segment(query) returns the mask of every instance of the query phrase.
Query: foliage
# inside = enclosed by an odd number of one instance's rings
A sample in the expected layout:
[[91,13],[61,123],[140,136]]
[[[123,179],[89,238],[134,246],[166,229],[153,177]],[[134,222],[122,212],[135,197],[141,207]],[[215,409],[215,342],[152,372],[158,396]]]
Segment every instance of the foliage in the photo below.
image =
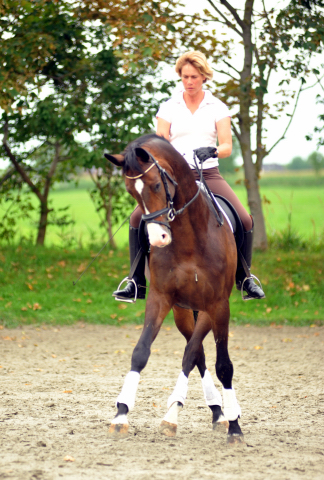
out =
[[1,179],[0,212],[0,241],[10,243],[14,241],[16,234],[19,221],[26,219],[30,219],[30,214],[34,209],[30,196],[30,193],[23,190],[23,183],[19,175],[10,173],[10,182],[4,175]]
[[308,162],[301,157],[299,156],[297,156],[293,158],[290,163],[287,164],[287,168],[290,170],[300,170],[309,169],[310,166]]
[[302,157],[294,157],[291,162],[286,167],[290,170],[303,170],[312,168],[317,176],[324,167],[324,157],[319,151],[314,151],[309,155],[307,159],[303,159]]
[[307,164],[308,162],[312,167],[317,175],[320,173],[321,169],[323,169],[324,167],[324,155],[317,151],[313,151],[309,156],[307,160]]
[[95,206],[97,212],[100,218],[100,227],[107,229],[108,225],[108,234],[110,241],[110,246],[116,248],[117,244],[113,236],[112,226],[117,224],[127,217],[135,207],[136,202],[126,191],[124,181],[120,173],[110,165],[106,164],[105,168],[89,169],[88,171],[95,186],[90,192],[90,196]]
[[114,40],[113,48],[123,60],[124,68],[137,70],[139,62],[149,68],[156,67],[162,60],[173,64],[179,53],[179,49],[184,50],[195,48],[199,50],[206,49],[216,45],[226,49],[227,41],[216,40],[214,32],[210,33],[206,30],[204,18],[199,14],[191,15],[186,13],[185,4],[174,0],[163,0],[159,2],[148,0],[122,0],[109,2],[107,7],[107,0],[98,0],[94,2],[90,0],[77,1],[81,18],[99,20],[109,26],[111,36]]
[[[34,70],[17,80],[20,88],[4,89],[1,105],[5,108],[1,120],[4,132],[2,154],[8,157],[23,180],[37,197],[40,204],[37,243],[43,245],[47,226],[51,224],[67,225],[71,222],[65,212],[60,216],[49,207],[48,194],[55,183],[72,181],[82,166],[86,168],[97,167],[106,171],[103,150],[120,151],[136,136],[149,130],[152,124],[152,118],[157,109],[156,90],[160,91],[162,95],[168,91],[168,85],[157,80],[153,85],[151,78],[153,70],[139,64],[135,72],[122,73],[120,60],[114,55],[108,34],[110,29],[107,25],[88,22],[83,12],[78,10],[78,5],[70,2],[51,2],[47,1],[18,3],[9,1],[6,5],[3,27],[8,27],[8,35],[2,35],[4,62],[8,71],[6,75],[10,77],[13,66],[12,62],[16,62],[22,75],[33,61],[33,52],[39,48],[39,36],[45,35],[45,44],[50,46],[45,58],[35,62]],[[113,202],[110,191],[110,202],[107,208],[113,214],[105,217],[109,230],[120,209],[120,202]],[[125,198],[120,187],[120,177],[108,169],[115,178],[104,181],[116,186],[114,194],[121,200]],[[25,47],[15,50],[14,46],[21,43],[28,44],[31,48],[29,55]],[[96,199],[104,198],[101,194],[105,189],[100,188]],[[85,141],[80,140],[80,133],[87,136]],[[36,97],[35,86],[40,89]],[[99,202],[99,209],[106,205]],[[6,173],[9,183],[11,177]]]

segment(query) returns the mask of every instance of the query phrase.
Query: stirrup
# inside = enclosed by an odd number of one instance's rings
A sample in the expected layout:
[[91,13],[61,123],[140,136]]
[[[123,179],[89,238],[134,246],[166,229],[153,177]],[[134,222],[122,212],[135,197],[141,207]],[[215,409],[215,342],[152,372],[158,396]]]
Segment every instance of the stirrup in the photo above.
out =
[[251,276],[245,278],[242,283],[241,290],[241,294],[243,302],[244,301],[248,301],[254,299],[254,300],[257,299],[257,298],[249,296],[250,295],[244,295],[243,290],[244,292],[244,285],[245,281],[251,278],[255,279],[259,284],[260,288],[263,290],[261,282],[255,275],[251,274],[249,275]]
[[120,283],[118,287],[117,291],[119,291],[122,284],[126,282],[131,282],[134,284],[135,288],[135,294],[134,299],[127,298],[115,296],[115,300],[117,301],[129,303],[135,303],[137,299],[137,295],[138,291],[137,285],[134,279],[133,278],[125,277]]

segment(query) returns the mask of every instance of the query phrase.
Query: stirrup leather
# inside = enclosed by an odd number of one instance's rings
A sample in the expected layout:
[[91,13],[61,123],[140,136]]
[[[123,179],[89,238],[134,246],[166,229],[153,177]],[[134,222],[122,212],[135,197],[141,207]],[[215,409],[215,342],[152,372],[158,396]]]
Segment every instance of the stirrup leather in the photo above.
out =
[[134,284],[135,288],[135,294],[134,299],[128,298],[118,297],[118,295],[116,295],[114,296],[116,301],[124,302],[129,303],[135,303],[137,299],[138,289],[137,285],[134,279],[133,278],[125,277],[120,283],[118,287],[117,291],[119,291],[122,284],[126,282],[131,282]]
[[244,295],[244,285],[245,281],[251,278],[255,279],[259,284],[260,288],[263,290],[261,282],[256,276],[250,273],[250,275],[249,277],[245,277],[242,283],[241,289],[241,293],[242,299],[243,301],[247,301],[253,299],[257,299],[254,297],[252,297],[248,295]]

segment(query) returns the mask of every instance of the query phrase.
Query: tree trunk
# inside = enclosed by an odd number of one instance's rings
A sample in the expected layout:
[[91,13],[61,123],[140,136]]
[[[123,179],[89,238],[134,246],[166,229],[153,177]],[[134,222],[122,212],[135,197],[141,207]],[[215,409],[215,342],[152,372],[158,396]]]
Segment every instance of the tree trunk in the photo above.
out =
[[47,222],[48,216],[49,211],[47,203],[47,198],[45,203],[42,202],[40,206],[40,216],[38,226],[38,232],[37,236],[36,245],[44,245],[45,238],[47,226]]
[[110,241],[110,245],[113,249],[117,248],[117,245],[115,239],[113,238],[113,234],[111,218],[111,207],[110,205],[106,206],[105,204],[106,218],[108,233],[108,235],[111,240]]
[[245,5],[244,17],[242,26],[243,32],[244,54],[244,65],[241,73],[240,106],[239,116],[240,132],[239,138],[244,162],[245,184],[247,191],[249,207],[254,220],[254,248],[264,250],[267,248],[267,240],[261,198],[259,190],[257,166],[252,162],[251,139],[251,116],[250,112],[252,104],[251,91],[252,66],[253,60],[253,52],[254,46],[252,42],[252,24],[251,20],[252,16],[254,0],[246,0]]
[[263,250],[267,250],[267,240],[265,224],[262,208],[262,203],[259,189],[258,178],[255,166],[252,161],[251,151],[250,155],[246,152],[244,156],[244,164],[245,182],[248,198],[248,202],[254,222],[254,238],[253,245],[255,249]]

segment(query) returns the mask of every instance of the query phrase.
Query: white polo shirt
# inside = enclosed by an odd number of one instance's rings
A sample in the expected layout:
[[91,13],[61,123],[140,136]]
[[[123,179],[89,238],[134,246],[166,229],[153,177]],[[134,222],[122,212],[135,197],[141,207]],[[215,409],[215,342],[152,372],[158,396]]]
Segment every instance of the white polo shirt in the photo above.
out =
[[[228,107],[221,101],[212,95],[210,91],[204,90],[205,95],[197,110],[192,114],[186,105],[183,96],[183,92],[179,92],[172,98],[161,105],[156,116],[165,120],[171,124],[170,131],[170,142],[178,152],[182,154],[192,168],[194,168],[193,154],[193,150],[202,147],[216,147],[217,135],[217,128],[216,123],[226,117],[231,116]],[[218,165],[218,158],[210,158],[203,163],[204,170]]]

